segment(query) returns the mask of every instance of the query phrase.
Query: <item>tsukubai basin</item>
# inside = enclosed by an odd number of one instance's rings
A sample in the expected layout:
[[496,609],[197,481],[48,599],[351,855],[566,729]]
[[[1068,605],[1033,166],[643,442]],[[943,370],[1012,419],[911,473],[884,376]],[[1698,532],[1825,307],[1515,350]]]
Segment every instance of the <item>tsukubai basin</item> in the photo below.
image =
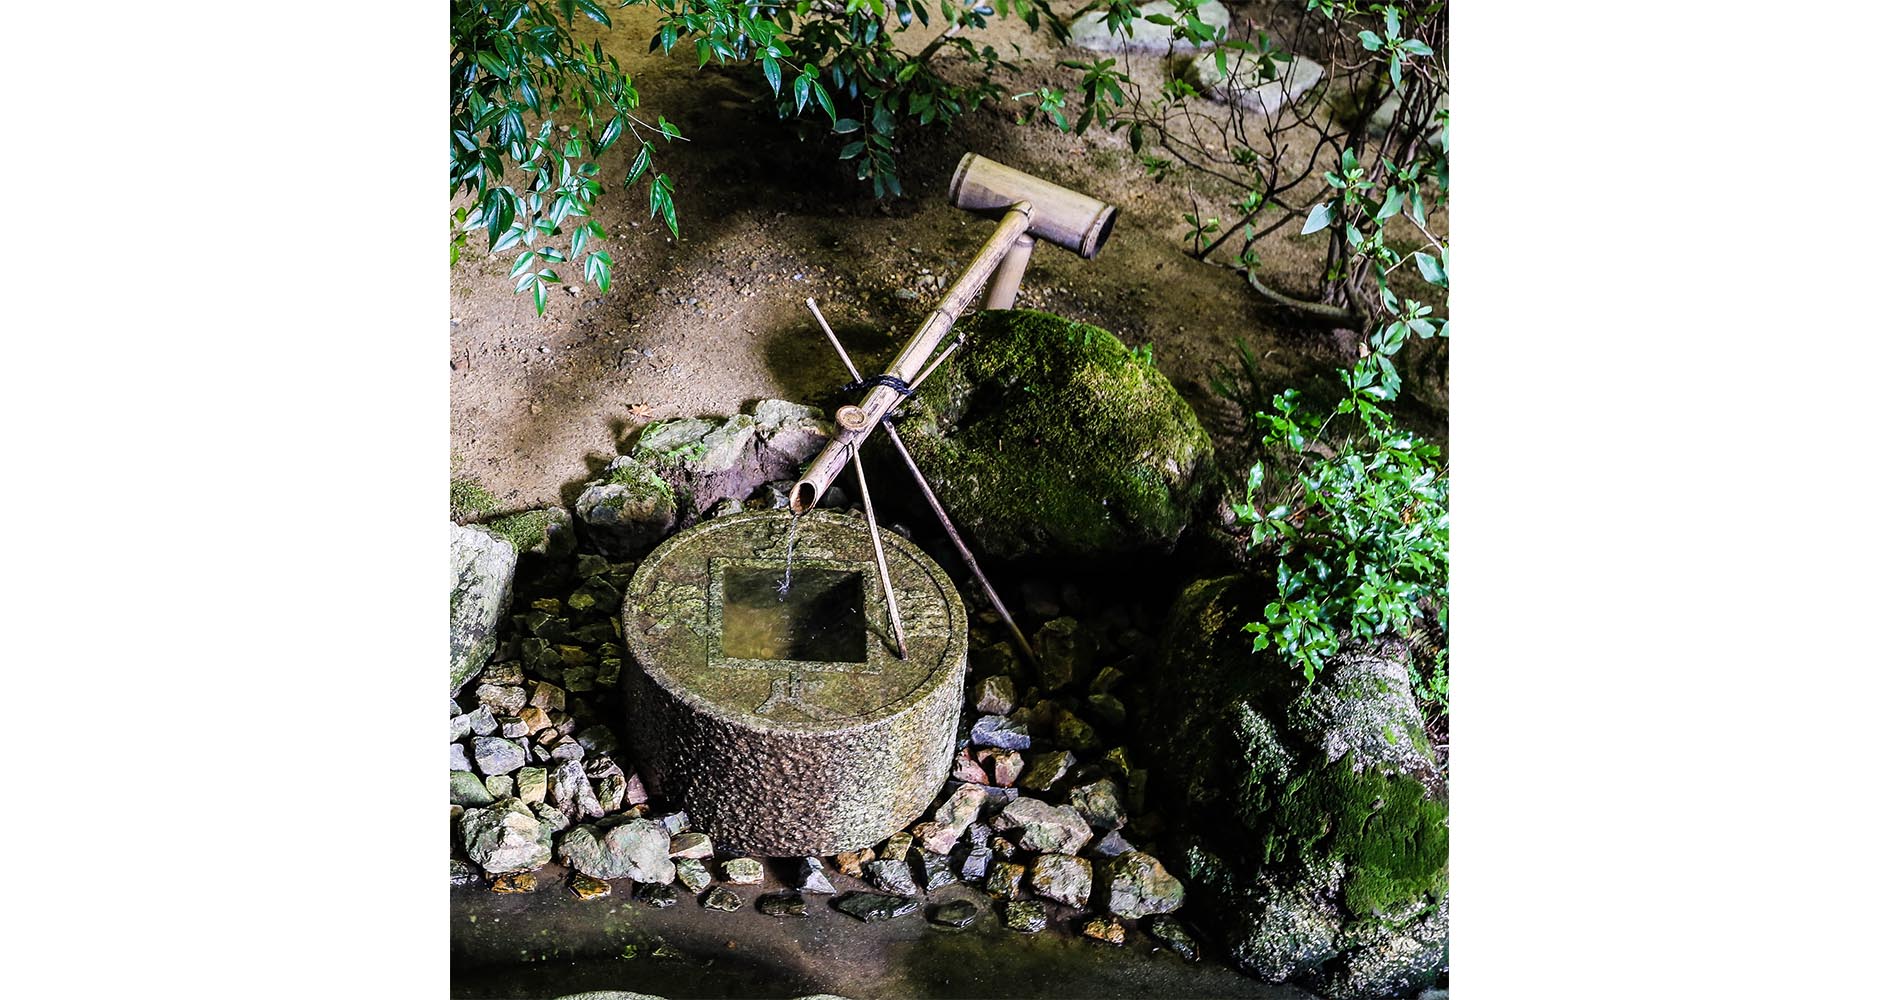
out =
[[[889,610],[878,576],[869,524],[858,516],[821,509],[795,518],[786,510],[746,512],[715,518],[675,535],[656,548],[635,570],[623,608],[624,636],[635,666],[621,673],[629,727],[642,777],[656,793],[681,805],[722,851],[772,857],[832,855],[878,843],[916,820],[942,788],[954,753],[967,657],[967,615],[954,585],[942,568],[900,535],[880,532],[909,656],[900,660],[891,637]],[[790,582],[782,595],[790,543]]]

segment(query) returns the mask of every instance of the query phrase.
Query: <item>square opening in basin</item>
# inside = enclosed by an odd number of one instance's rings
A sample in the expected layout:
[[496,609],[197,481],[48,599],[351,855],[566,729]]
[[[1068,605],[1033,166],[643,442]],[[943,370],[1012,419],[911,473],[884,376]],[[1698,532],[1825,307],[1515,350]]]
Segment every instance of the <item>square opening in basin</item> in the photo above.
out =
[[793,566],[790,591],[781,598],[778,590],[784,578],[784,570],[729,566],[724,569],[721,650],[724,656],[736,659],[863,663],[867,661],[864,610],[864,574],[858,571]]

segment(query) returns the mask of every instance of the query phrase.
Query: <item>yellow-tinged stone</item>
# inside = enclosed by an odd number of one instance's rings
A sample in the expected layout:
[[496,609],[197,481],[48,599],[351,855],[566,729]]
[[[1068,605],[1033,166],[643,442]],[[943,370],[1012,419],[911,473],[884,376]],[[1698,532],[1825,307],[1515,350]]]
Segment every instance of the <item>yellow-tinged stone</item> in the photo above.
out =
[[518,716],[519,720],[526,725],[529,733],[536,733],[551,727],[552,723],[543,709],[531,705],[521,710]]
[[510,894],[531,892],[535,889],[537,884],[535,876],[532,872],[516,872],[496,876],[490,887],[493,892]]
[[577,872],[570,877],[568,888],[580,899],[587,900],[608,896],[611,892],[611,886],[608,882]]

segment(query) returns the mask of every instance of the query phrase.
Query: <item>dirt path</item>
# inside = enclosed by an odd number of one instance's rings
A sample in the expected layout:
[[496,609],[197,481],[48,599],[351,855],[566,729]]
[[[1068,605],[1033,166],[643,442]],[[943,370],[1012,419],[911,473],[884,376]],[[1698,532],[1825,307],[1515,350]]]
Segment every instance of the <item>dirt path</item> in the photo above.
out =
[[[769,396],[822,404],[845,377],[802,305],[814,296],[863,367],[882,366],[931,307],[938,277],[952,281],[993,225],[948,206],[943,195],[957,160],[971,150],[1117,204],[1123,209],[1112,240],[1093,262],[1044,246],[1033,257],[1019,303],[1103,326],[1133,345],[1153,343],[1155,359],[1230,453],[1241,441],[1238,409],[1215,396],[1209,381],[1241,337],[1265,355],[1263,367],[1276,383],[1311,385],[1341,362],[1324,333],[1287,327],[1235,271],[1195,262],[1180,252],[1188,195],[1178,181],[1159,186],[1142,174],[1122,139],[1097,132],[1080,139],[1013,123],[1020,106],[986,107],[948,127],[924,131],[903,148],[905,198],[879,205],[832,160],[831,146],[803,143],[773,116],[751,69],[695,71],[689,55],[648,56],[652,14],[627,10],[601,38],[635,76],[646,109],[667,115],[691,141],[656,150],[656,161],[676,179],[681,240],[645,217],[644,189],[629,193],[610,183],[599,207],[616,263],[611,291],[555,292],[545,317],[535,317],[530,297],[513,295],[507,273],[513,256],[471,253],[450,274],[451,443],[456,474],[476,477],[511,510],[567,500],[650,419],[735,412],[748,400]],[[1023,46],[1022,71],[1003,81],[1013,93],[1056,81],[1054,61],[1078,56],[1009,20],[984,31],[979,41]],[[1311,280],[1324,246],[1316,239],[1264,248],[1268,272],[1298,289]],[[616,147],[603,162],[603,177],[623,176],[630,152]],[[1130,57],[1137,74],[1158,82],[1159,57]]]

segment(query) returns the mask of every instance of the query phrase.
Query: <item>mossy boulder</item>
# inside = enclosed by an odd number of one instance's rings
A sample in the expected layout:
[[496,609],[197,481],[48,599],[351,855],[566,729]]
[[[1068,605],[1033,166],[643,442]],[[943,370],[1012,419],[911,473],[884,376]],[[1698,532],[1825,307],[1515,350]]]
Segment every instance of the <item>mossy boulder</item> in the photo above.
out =
[[451,590],[450,627],[451,695],[481,669],[496,648],[498,623],[509,601],[517,558],[515,548],[499,535],[482,528],[451,524],[450,569]]
[[1166,633],[1164,667],[1149,680],[1153,712],[1142,735],[1178,778],[1159,790],[1183,831],[1171,854],[1236,964],[1267,981],[1299,980],[1328,997],[1410,996],[1431,984],[1448,963],[1448,801],[1409,682],[1404,643],[1354,644],[1332,659],[1310,687],[1298,670],[1266,653],[1255,653],[1243,625],[1257,619],[1272,593],[1272,582],[1255,574],[1195,582],[1177,601]]
[[968,341],[906,404],[899,426],[912,453],[969,543],[994,557],[1008,559],[1025,555],[1081,557],[1171,548],[1189,522],[1200,494],[1199,472],[1211,464],[1211,443],[1189,406],[1160,371],[1105,330],[1036,310],[983,311],[962,318],[953,332]]

